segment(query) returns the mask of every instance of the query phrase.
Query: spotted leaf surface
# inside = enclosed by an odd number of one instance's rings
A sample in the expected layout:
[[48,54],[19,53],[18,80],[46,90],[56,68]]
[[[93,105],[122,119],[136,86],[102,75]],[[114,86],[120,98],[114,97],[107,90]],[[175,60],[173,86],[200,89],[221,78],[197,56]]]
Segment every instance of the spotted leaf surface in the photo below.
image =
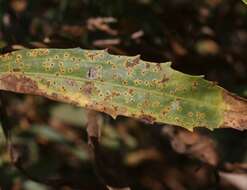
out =
[[172,69],[170,63],[157,63],[142,61],[138,55],[133,57],[112,55],[103,50],[84,50],[77,48],[73,49],[42,49],[20,50],[0,56],[0,89],[10,91],[44,96],[55,100],[64,102],[110,114],[114,118],[119,115],[137,118],[150,123],[165,123],[177,125],[190,129],[199,126],[207,127],[211,129],[221,126],[225,121],[225,114],[229,107],[224,100],[223,89],[211,82],[205,80],[199,76],[192,76],[181,73]]

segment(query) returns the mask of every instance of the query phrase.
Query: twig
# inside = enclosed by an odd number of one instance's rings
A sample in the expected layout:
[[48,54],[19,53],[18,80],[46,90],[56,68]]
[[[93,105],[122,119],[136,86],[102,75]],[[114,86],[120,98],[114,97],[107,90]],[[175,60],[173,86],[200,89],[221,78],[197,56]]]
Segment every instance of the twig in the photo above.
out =
[[101,125],[99,119],[98,114],[97,112],[92,110],[88,110],[87,113],[87,120],[88,118],[87,125],[88,142],[88,143],[90,147],[94,150],[95,150],[95,146],[100,142],[101,130]]
[[[93,156],[95,160],[97,153],[98,155],[99,146],[98,146],[100,141],[101,131],[101,127],[102,123],[99,117],[99,116],[98,112],[92,110],[88,110],[87,112],[87,116],[88,120],[87,125],[88,143],[93,153]],[[108,185],[105,186],[110,190],[131,190],[129,187],[119,188],[112,187]]]

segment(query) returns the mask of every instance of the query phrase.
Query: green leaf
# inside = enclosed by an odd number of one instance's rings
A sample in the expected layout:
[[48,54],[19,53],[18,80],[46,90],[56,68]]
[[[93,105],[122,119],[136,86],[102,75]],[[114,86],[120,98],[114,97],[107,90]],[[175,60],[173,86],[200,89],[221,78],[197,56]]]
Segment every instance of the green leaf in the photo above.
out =
[[72,124],[76,126],[85,126],[86,124],[86,118],[85,110],[81,108],[75,108],[74,106],[66,104],[60,104],[53,107],[50,112],[51,112],[52,117],[53,117],[63,122],[63,123]]
[[227,125],[231,127],[240,128],[241,123],[247,123],[247,116],[246,101],[233,96],[220,87],[213,83],[205,80],[200,76],[192,76],[176,71],[170,67],[171,63],[155,63],[140,60],[139,56],[132,57],[112,55],[103,50],[84,50],[76,48],[74,49],[42,49],[22,50],[6,54],[0,57],[0,89],[5,90],[22,93],[41,95],[55,100],[60,101],[110,114],[114,118],[119,115],[127,116],[137,118],[152,123],[165,123],[177,125],[190,129],[198,126],[202,126],[211,129]]
[[38,190],[47,190],[48,188],[49,187],[39,183],[37,183],[29,180],[25,182],[24,185],[25,189],[28,190],[35,190],[33,189]]
[[242,0],[243,1],[247,6],[247,0]]

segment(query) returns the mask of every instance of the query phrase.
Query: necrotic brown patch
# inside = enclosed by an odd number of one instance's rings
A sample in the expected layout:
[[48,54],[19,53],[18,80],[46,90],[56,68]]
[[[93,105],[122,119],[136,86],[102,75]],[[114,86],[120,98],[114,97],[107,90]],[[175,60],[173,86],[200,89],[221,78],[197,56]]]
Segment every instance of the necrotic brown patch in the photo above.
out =
[[87,82],[83,87],[82,89],[84,94],[89,96],[90,95],[91,95],[94,88],[94,87],[93,83],[89,82]]
[[134,67],[134,66],[139,64],[140,60],[140,56],[139,55],[137,56],[132,60],[128,60],[126,64],[126,67]]
[[27,77],[22,75],[17,75],[9,74],[7,75],[6,75],[1,78],[0,77],[1,84],[0,88],[3,88],[3,90],[7,90],[12,91],[24,93],[33,93],[38,94],[39,89],[38,88],[37,82]]
[[140,116],[139,119],[143,122],[149,124],[155,124],[153,123],[157,120],[155,118],[149,115],[146,115],[144,114]]

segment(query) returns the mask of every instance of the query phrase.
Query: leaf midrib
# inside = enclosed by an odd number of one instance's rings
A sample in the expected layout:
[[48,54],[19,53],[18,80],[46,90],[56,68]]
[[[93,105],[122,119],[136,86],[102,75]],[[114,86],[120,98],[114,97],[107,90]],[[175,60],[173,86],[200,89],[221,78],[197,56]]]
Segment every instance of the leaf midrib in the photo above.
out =
[[[25,72],[24,76],[25,75],[28,75],[32,77],[33,76],[37,76],[41,77],[44,76],[50,78],[56,78],[56,77],[69,80],[82,81],[91,81],[102,84],[108,84],[112,86],[117,86],[122,88],[122,87],[135,89],[135,90],[147,92],[147,90],[144,89],[139,87],[134,86],[122,85],[114,83],[107,81],[102,81],[104,82],[97,80],[89,80],[87,79],[70,76],[69,77],[65,76],[55,76],[52,74],[42,73],[42,74],[30,72]],[[193,99],[181,97],[182,96],[169,95],[169,94],[156,91],[152,90],[148,90],[148,91],[158,95],[159,96],[166,96],[171,98],[174,99],[178,98],[185,101],[194,103],[200,105],[202,105],[206,107],[210,107],[215,109],[215,108],[219,109],[219,105],[211,104],[205,104],[205,103],[198,100],[198,101]],[[21,73],[15,72],[21,75],[24,75]],[[1,72],[0,70],[0,73],[8,73],[6,72]]]

